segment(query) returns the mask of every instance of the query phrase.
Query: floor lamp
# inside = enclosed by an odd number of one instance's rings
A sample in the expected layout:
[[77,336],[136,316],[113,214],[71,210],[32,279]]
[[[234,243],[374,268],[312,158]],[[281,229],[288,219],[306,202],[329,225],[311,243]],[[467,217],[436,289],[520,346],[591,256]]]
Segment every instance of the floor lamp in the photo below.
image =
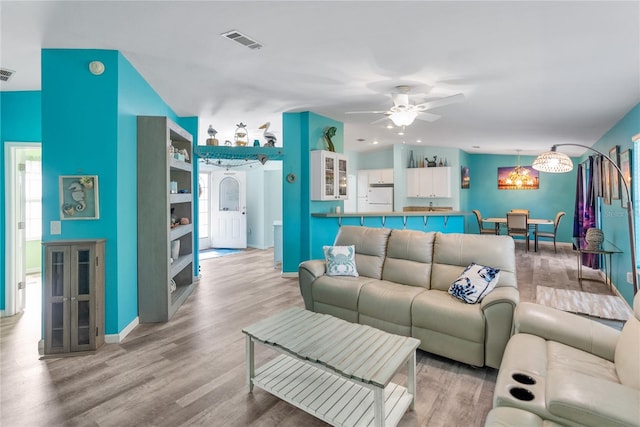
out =
[[618,165],[609,157],[603,153],[589,146],[578,144],[569,143],[565,144],[557,144],[552,146],[550,151],[539,155],[534,161],[532,165],[533,168],[542,172],[559,173],[565,173],[573,170],[573,163],[569,157],[563,153],[557,152],[557,147],[562,146],[573,146],[582,147],[595,152],[608,160],[615,169],[624,185],[628,201],[627,206],[630,246],[630,253],[632,268],[633,284],[634,296],[638,291],[638,277],[636,263],[635,238],[634,227],[634,215],[630,189],[622,172]]

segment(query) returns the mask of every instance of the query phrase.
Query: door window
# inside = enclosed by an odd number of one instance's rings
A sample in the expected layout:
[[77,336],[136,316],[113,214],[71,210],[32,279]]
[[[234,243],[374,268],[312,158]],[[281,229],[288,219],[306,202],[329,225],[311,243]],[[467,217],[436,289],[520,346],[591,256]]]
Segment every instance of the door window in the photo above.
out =
[[235,179],[230,177],[226,177],[222,179],[219,185],[219,210],[224,211],[239,211],[239,205],[240,197],[239,192],[240,190],[238,181]]

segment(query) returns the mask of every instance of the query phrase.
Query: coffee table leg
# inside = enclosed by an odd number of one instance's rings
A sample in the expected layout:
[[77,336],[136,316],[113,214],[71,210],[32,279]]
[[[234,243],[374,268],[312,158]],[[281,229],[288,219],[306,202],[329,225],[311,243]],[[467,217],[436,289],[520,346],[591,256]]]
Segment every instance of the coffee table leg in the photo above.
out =
[[251,337],[247,333],[246,338],[246,368],[247,384],[249,388],[249,392],[252,392],[253,388],[253,379],[255,374],[254,359],[254,343]]
[[374,426],[379,427],[383,427],[385,423],[385,411],[384,392],[384,388],[378,387],[374,387]]
[[416,352],[414,351],[410,357],[407,363],[407,385],[408,391],[412,396],[412,400],[409,409],[413,410],[415,406],[416,396]]

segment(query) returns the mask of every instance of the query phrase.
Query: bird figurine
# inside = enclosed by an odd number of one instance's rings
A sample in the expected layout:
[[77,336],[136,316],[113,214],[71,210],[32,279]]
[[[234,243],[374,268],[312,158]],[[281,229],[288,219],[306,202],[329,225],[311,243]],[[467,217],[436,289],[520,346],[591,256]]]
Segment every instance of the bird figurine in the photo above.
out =
[[270,126],[270,122],[266,122],[266,123],[259,127],[259,129],[264,129],[264,133],[263,134],[266,141],[265,145],[263,146],[268,147],[274,147],[276,143],[277,139],[275,134],[271,132],[267,132]]
[[207,133],[209,134],[210,138],[208,138],[206,142],[208,146],[209,145],[213,146],[217,146],[219,142],[214,136],[218,133],[210,124]]

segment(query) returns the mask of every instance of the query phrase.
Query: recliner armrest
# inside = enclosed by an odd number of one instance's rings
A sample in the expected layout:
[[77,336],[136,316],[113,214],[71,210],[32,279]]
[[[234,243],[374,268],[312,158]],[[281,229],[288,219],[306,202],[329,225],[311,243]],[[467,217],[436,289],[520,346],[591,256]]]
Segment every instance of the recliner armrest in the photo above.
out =
[[496,287],[483,298],[480,303],[482,310],[484,310],[492,305],[502,303],[507,303],[511,304],[515,308],[519,301],[519,292],[516,287],[506,286],[501,287]]
[[567,371],[559,369],[550,369],[547,373],[545,395],[546,393],[546,406],[551,414],[587,426],[599,427],[608,426],[631,426],[640,424],[640,390],[634,389],[624,385],[574,371]]
[[556,341],[606,359],[610,361],[614,360],[615,349],[620,331],[590,319],[538,304],[527,302],[523,302],[517,306],[514,320],[516,332],[531,334],[538,336],[547,340]]
[[306,310],[313,310],[312,284],[317,278],[323,276],[326,271],[326,266],[324,260],[308,260],[301,263],[300,262],[298,271],[299,273],[299,286]]

